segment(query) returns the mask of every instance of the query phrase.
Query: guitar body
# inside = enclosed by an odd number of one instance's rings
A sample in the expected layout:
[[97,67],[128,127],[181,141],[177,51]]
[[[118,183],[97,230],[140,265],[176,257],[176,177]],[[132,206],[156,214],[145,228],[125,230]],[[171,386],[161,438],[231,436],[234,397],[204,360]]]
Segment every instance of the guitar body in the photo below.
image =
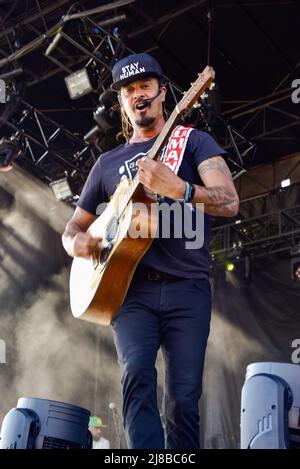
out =
[[[117,210],[130,182],[126,180],[121,183],[104,212],[93,222],[88,231],[95,237],[101,237],[104,241],[104,248],[100,256],[100,261],[97,266],[94,259],[74,258],[71,269],[70,284],[70,299],[72,312],[75,317],[102,325],[109,325],[112,319],[124,301],[133,275],[140,260],[152,244],[158,224],[157,205],[140,190],[133,199],[129,201],[117,223],[115,223]],[[147,233],[146,237],[131,237],[132,233],[137,231],[137,222],[139,233]],[[143,204],[143,210],[136,210],[136,205]]]

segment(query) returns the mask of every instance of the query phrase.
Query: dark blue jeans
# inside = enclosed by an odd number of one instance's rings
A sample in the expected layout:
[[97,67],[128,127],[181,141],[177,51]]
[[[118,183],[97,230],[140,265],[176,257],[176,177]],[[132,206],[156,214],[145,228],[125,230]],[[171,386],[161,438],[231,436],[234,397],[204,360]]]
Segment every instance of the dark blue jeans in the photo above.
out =
[[[209,281],[204,279],[198,280],[186,279],[157,281],[133,279],[125,301],[112,322],[116,347],[122,374],[124,427],[129,448],[159,449],[164,448],[182,449],[199,448],[199,411],[198,402],[201,396],[203,367],[211,314],[211,298]],[[165,380],[164,399],[165,437],[157,404],[157,375],[155,363],[159,347],[162,348],[165,367]]]

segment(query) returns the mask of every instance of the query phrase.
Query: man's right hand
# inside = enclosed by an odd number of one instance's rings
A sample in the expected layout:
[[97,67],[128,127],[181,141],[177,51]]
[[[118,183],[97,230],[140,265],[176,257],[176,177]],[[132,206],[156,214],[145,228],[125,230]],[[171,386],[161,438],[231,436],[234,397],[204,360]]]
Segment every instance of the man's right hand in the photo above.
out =
[[92,256],[98,258],[100,254],[101,250],[101,244],[102,238],[98,237],[93,237],[90,233],[86,232],[78,232],[74,237],[72,241],[71,248],[71,252],[70,254],[74,257],[78,257],[89,258]]

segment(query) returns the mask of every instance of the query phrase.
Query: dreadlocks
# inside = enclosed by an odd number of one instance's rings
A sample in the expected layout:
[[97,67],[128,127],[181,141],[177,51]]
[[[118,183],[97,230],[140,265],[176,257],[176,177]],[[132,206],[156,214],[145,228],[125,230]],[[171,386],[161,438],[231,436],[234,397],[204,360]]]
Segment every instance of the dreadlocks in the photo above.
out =
[[126,140],[128,143],[133,133],[133,128],[129,119],[125,111],[121,105],[120,106],[120,112],[122,128],[122,133]]

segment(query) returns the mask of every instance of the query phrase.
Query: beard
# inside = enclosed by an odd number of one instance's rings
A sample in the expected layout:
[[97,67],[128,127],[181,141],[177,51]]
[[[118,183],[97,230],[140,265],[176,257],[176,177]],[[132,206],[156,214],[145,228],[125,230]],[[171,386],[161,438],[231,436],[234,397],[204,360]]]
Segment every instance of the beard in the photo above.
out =
[[150,126],[154,124],[155,120],[155,118],[153,117],[145,117],[140,119],[139,119],[135,121],[135,123],[138,127],[145,128]]

